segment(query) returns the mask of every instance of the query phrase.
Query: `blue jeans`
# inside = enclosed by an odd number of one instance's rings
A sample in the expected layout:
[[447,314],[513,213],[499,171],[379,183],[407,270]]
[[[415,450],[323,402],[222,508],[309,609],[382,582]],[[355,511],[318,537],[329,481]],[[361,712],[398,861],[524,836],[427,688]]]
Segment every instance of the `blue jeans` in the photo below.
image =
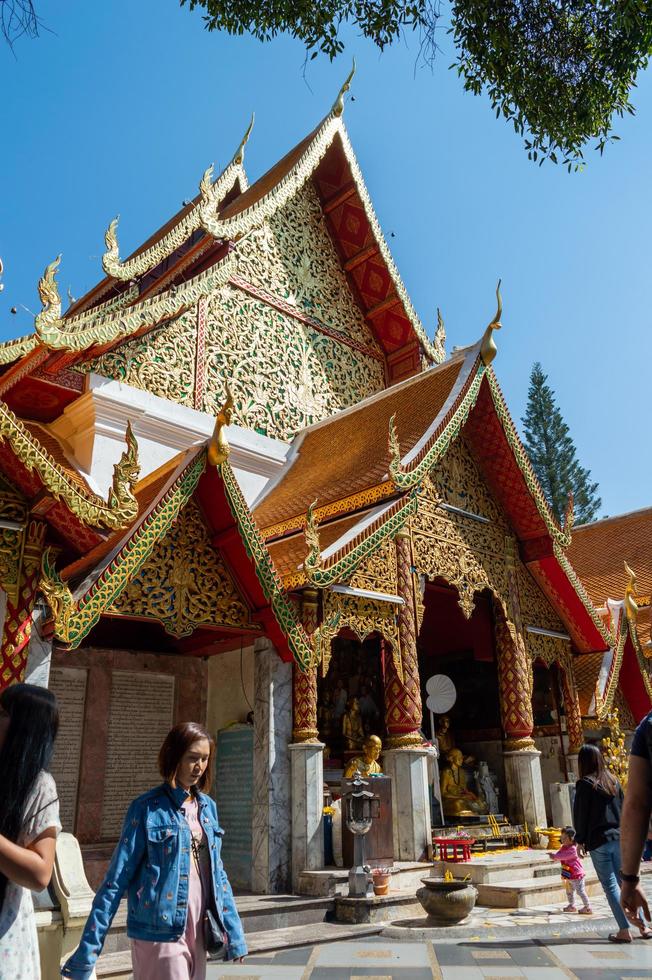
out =
[[628,929],[630,925],[620,904],[620,869],[621,861],[619,840],[612,840],[590,851],[590,856],[597,875],[605,894],[612,912],[620,929]]

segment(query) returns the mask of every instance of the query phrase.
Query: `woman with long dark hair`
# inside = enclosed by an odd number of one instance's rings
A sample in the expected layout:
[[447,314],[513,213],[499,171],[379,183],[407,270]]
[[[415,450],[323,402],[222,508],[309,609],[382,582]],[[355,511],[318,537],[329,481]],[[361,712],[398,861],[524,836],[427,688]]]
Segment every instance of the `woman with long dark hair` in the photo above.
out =
[[0,980],[37,980],[41,977],[37,934],[31,890],[39,891],[47,887],[52,874],[57,834],[60,829],[58,799],[54,780],[47,771],[58,728],[58,710],[55,696],[47,689],[27,684],[14,684],[0,693]]
[[214,741],[200,724],[187,722],[176,725],[168,734],[159,752],[159,769],[164,783],[135,799],[127,811],[121,835],[104,880],[95,897],[79,948],[66,963],[61,974],[74,980],[89,980],[123,893],[128,892],[127,931],[131,941],[133,980],[205,980],[207,952],[224,959],[241,961],[247,952],[242,927],[221,857],[222,835],[215,803],[209,795]]
[[[622,788],[616,777],[606,768],[602,754],[596,745],[584,744],[580,750],[578,757],[579,779],[576,785],[574,808],[574,821],[576,832],[576,841],[584,851],[589,853],[597,875],[619,928],[615,934],[609,935],[609,941],[616,943],[630,943],[632,939],[629,923],[620,903],[621,854],[620,849],[620,825],[623,796]],[[652,933],[641,920],[638,926],[642,938],[652,938]]]

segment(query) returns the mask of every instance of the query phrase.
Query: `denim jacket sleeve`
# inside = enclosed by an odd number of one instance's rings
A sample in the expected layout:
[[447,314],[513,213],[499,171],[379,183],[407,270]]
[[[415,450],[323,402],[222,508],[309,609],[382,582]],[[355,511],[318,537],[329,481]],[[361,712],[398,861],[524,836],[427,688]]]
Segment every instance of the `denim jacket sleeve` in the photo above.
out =
[[145,852],[145,837],[141,803],[134,801],[130,806],[125,817],[120,839],[115,849],[105,877],[95,896],[89,916],[78,948],[61,969],[62,975],[76,980],[89,980],[122,897],[135,873]]
[[228,959],[232,960],[246,955],[248,951],[240,918],[236,906],[231,886],[224,868],[220,872],[222,877],[223,893],[223,924],[228,936]]
[[[244,936],[244,932],[229,880],[223,865],[220,870],[223,892],[223,924],[228,937],[228,960],[235,959],[247,955],[248,951]],[[209,797],[209,805],[215,820],[219,827],[219,820],[215,801]]]

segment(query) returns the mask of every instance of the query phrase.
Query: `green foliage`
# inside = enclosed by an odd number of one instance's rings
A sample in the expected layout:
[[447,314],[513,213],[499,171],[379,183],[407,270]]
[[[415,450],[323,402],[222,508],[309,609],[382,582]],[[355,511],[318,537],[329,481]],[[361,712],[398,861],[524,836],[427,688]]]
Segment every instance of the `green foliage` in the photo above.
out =
[[[478,95],[486,91],[497,116],[511,122],[516,132],[523,137],[529,158],[541,164],[545,159],[577,169],[582,166],[586,146],[592,144],[602,153],[608,143],[619,138],[613,132],[613,118],[635,112],[629,98],[638,72],[646,66],[652,45],[652,1],[638,0],[451,0],[451,33],[458,54],[454,64],[466,90]],[[339,32],[347,23],[383,50],[407,30],[416,30],[421,38],[421,57],[431,63],[437,50],[435,34],[440,14],[439,0],[330,0],[324,2],[277,0],[180,0],[181,4],[204,8],[206,28],[237,34],[250,33],[264,42],[284,32],[303,41],[311,59],[322,53],[333,59],[345,49]]]
[[590,471],[581,467],[577,459],[575,446],[555,401],[555,397],[539,362],[536,362],[531,372],[526,413],[522,420],[525,434],[525,446],[535,472],[553,512],[559,522],[563,522],[569,493],[574,493],[575,523],[586,523],[595,519],[602,503],[598,495],[598,483],[590,483]]

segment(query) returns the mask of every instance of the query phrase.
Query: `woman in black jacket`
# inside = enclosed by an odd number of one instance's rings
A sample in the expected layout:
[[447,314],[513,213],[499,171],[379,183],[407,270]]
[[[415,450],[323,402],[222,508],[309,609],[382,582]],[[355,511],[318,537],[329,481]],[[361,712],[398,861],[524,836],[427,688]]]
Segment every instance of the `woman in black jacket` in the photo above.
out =
[[[581,747],[578,757],[579,777],[576,787],[573,816],[577,842],[583,851],[589,853],[597,875],[619,928],[615,934],[609,935],[609,941],[616,943],[630,943],[632,939],[628,921],[620,903],[620,824],[623,795],[622,787],[614,775],[607,770],[601,752],[596,746],[587,744]],[[652,934],[641,921],[639,928],[642,938],[652,938]]]

